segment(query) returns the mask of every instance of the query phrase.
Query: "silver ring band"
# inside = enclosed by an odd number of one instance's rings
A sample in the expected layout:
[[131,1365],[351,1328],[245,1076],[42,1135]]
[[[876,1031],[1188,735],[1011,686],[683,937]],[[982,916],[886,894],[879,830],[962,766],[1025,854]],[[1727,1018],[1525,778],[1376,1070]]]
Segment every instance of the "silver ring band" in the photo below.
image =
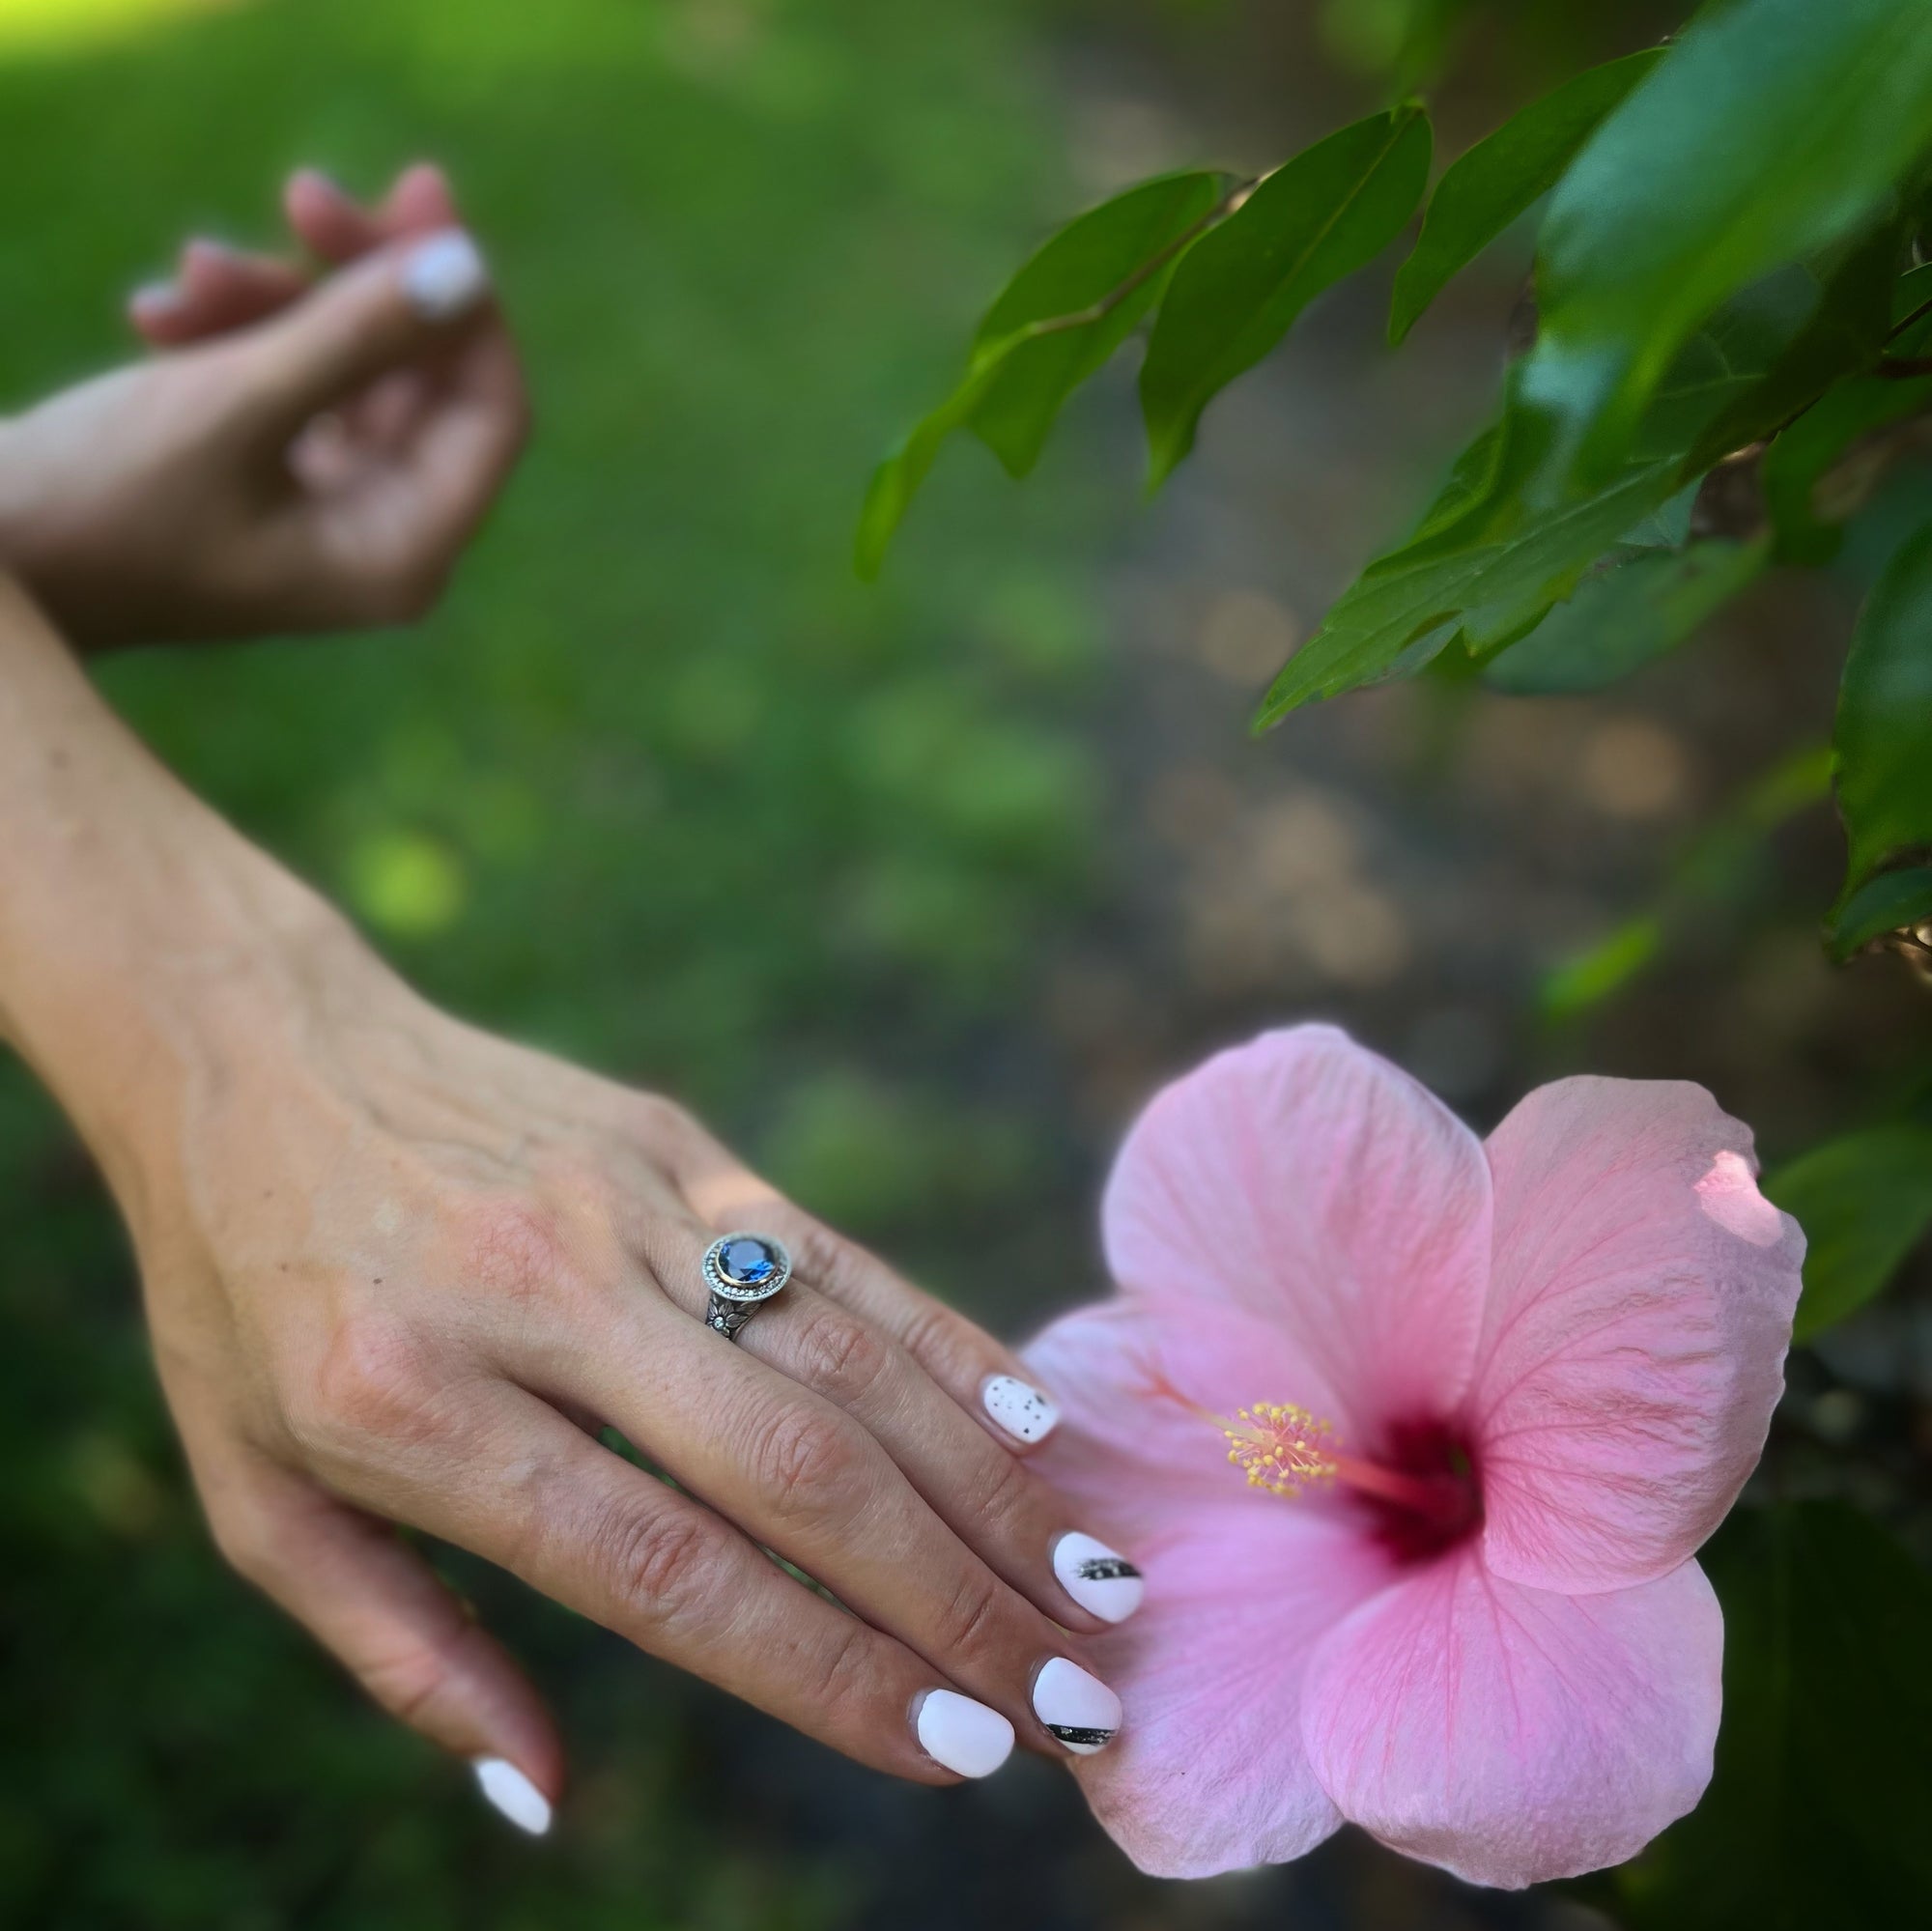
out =
[[709,1295],[705,1318],[706,1325],[734,1342],[745,1323],[782,1290],[793,1273],[790,1255],[781,1242],[770,1236],[743,1232],[725,1235],[712,1243],[703,1256],[702,1270]]

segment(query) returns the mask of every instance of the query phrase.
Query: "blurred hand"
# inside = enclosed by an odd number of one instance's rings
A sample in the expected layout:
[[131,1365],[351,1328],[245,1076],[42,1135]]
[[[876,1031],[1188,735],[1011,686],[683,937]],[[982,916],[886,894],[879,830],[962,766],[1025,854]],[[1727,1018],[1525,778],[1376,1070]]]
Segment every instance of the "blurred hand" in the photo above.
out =
[[285,208],[297,239],[333,271],[318,281],[291,263],[194,240],[184,249],[175,280],[140,291],[129,305],[134,326],[164,355],[72,388],[0,425],[0,565],[20,577],[80,647],[393,623],[425,613],[515,460],[526,432],[527,407],[516,351],[440,171],[424,165],[403,173],[379,210],[366,211],[312,171],[290,180]]

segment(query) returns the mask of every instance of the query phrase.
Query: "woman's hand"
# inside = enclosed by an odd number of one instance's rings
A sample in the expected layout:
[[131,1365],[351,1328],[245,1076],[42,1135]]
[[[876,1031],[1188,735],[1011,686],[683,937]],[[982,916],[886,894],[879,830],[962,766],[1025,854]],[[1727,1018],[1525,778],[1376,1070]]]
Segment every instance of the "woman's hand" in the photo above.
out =
[[0,567],[17,575],[81,648],[398,622],[426,612],[517,457],[528,418],[520,366],[480,253],[466,232],[440,170],[409,169],[378,211],[366,212],[314,172],[294,176],[284,197],[296,238],[332,272],[318,281],[294,264],[192,241],[174,280],[138,292],[129,306],[136,327],[165,354],[66,391],[0,426]]
[[[1022,1458],[1053,1418],[1006,1349],[771,1190],[677,1108],[479,1033],[434,1010],[397,980],[332,912],[174,784],[132,745],[45,633],[20,643],[31,613],[1,597],[0,818],[21,831],[0,852],[0,1028],[43,1074],[99,1155],[133,1233],[162,1380],[217,1540],[234,1563],[315,1632],[389,1709],[455,1752],[515,1769],[548,1799],[561,1786],[560,1745],[530,1685],[387,1526],[398,1520],[480,1553],[582,1612],[870,1765],[929,1783],[997,1768],[1014,1736],[1053,1754],[1104,1743],[1120,1707],[1079,1665],[1078,1640],[1134,1606],[1139,1582],[1087,1537]],[[721,1230],[775,1234],[796,1256],[796,1279],[731,1342],[703,1325],[702,1254]],[[611,1424],[670,1482],[598,1444]],[[781,1571],[768,1548],[817,1578],[843,1608]]]

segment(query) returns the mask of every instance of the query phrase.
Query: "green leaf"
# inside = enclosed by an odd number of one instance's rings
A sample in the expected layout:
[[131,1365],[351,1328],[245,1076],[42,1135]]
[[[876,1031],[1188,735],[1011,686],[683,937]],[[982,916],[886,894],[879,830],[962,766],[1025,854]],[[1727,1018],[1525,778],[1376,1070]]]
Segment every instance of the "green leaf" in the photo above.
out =
[[1016,477],[1031,469],[1067,395],[1104,363],[1157,298],[1179,251],[1220,203],[1226,176],[1197,171],[1164,177],[1140,185],[1076,219],[1037,251],[992,306],[977,330],[967,372],[951,396],[918,424],[900,446],[873,474],[861,518],[857,546],[858,573],[868,580],[877,575],[888,543],[947,438],[961,427],[974,429]]
[[1689,638],[1716,611],[1734,598],[1760,574],[1770,550],[1768,538],[1743,543],[1714,538],[1695,542],[1681,551],[1650,550],[1636,553],[1590,576],[1527,637],[1495,658],[1484,675],[1491,687],[1516,695],[1573,693],[1599,690],[1627,676]]
[[1880,867],[1932,845],[1932,524],[1912,535],[1889,560],[1860,614],[1842,675],[1834,735],[1838,762],[1836,790],[1849,842],[1846,896]]
[[1879,1293],[1932,1222],[1932,1127],[1903,1121],[1854,1133],[1811,1150],[1768,1178],[1763,1188],[1769,1198],[1800,1220],[1807,1238],[1803,1292],[1794,1325],[1794,1341],[1805,1341],[1848,1316]]
[[1689,539],[1691,519],[1700,486],[1700,479],[1693,479],[1655,511],[1641,519],[1618,540],[1623,549],[1680,549]]
[[1445,487],[1408,541],[1371,563],[1276,679],[1255,723],[1261,730],[1301,703],[1411,671],[1459,639],[1478,656],[1497,652],[1534,629],[1614,543],[1648,543],[1685,518],[1687,455],[1716,417],[1751,392],[1811,322],[1820,287],[1813,269],[1797,265],[1743,292],[1697,330],[1651,399],[1634,459],[1594,490],[1573,492],[1561,472],[1562,422],[1523,393],[1526,363],[1515,366],[1500,417],[1462,454]]
[[1892,293],[1892,313],[1895,324],[1902,325],[1919,316],[1920,311],[1932,304],[1932,264],[1921,264],[1899,276]]
[[1864,369],[1877,359],[1892,328],[1892,297],[1898,281],[1897,263],[1907,240],[1904,224],[1894,217],[1878,224],[1840,246],[1781,271],[1775,280],[1802,276],[1815,289],[1808,313],[1762,375],[1715,416],[1691,449],[1686,468],[1702,470],[1762,438],[1773,437],[1840,378]]
[[1370,564],[1278,675],[1264,700],[1255,728],[1264,729],[1299,705],[1415,668],[1467,631],[1479,648],[1500,649],[1573,589],[1590,564],[1634,525],[1662,508],[1678,492],[1678,465],[1669,459],[1631,466],[1607,487],[1575,501],[1545,502],[1534,494],[1551,445],[1550,424],[1535,412],[1506,406],[1503,419],[1469,446],[1411,540]]
[[1599,128],[1558,185],[1540,237],[1541,333],[1529,362],[1528,392],[1562,418],[1565,443],[1585,479],[1613,473],[1627,456],[1647,400],[1690,334],[1725,298],[1770,271],[1866,226],[1932,136],[1932,14],[1918,0],[1733,0],[1705,10],[1660,66]]
[[1902,381],[1861,376],[1834,386],[1769,446],[1759,472],[1765,503],[1776,532],[1778,560],[1816,566],[1832,559],[1840,545],[1843,522],[1860,506],[1883,469],[1884,452],[1874,448],[1870,462],[1858,462],[1859,445],[1882,430],[1932,409],[1932,377]]
[[1662,56],[1655,47],[1588,70],[1527,107],[1459,157],[1443,174],[1431,198],[1416,246],[1397,272],[1387,339],[1398,345],[1450,279],[1554,185],[1598,123]]
[[[1770,443],[1759,470],[1764,500],[1776,533],[1777,559],[1809,565],[1829,561],[1838,549],[1843,522],[1859,507],[1879,476],[1891,450],[1861,446],[1888,427],[1932,410],[1932,377],[1900,379],[1856,374],[1835,383]],[[1932,298],[1932,268],[1920,268],[1895,279],[1890,295],[1895,328]],[[1889,353],[1895,357],[1918,357],[1932,342],[1932,317],[1924,317],[1893,335]]]
[[1749,895],[1767,865],[1767,839],[1789,820],[1824,802],[1830,795],[1833,756],[1829,745],[1812,745],[1794,750],[1756,776],[1729,800],[1673,863],[1654,904],[1546,975],[1538,993],[1546,1016],[1566,1019],[1614,995],[1658,957],[1698,908],[1737,902]]
[[1813,1501],[1771,1509],[1738,1508],[1701,1555],[1724,1611],[1723,1713],[1712,1783],[1698,1807],[1614,1876],[1616,1917],[1631,1931],[1818,1931],[1818,1927],[1890,1927],[1921,1922],[1932,1888],[1932,1579],[1886,1531],[1842,1502]]
[[1109,298],[1132,275],[1157,260],[1204,221],[1222,198],[1229,177],[1209,172],[1190,172],[1149,181],[1091,212],[1053,238],[1027,263],[986,315],[974,338],[974,359],[997,354],[1002,366],[972,414],[971,426],[1016,478],[1035,467],[1055,418],[1069,393],[1103,365],[1159,296],[1163,284],[1157,272],[1148,274],[1104,314],[1083,325],[1041,332],[1037,326],[1045,318],[1065,319]]
[[1189,250],[1172,277],[1153,328],[1141,377],[1141,395],[1150,441],[1151,486],[1157,486],[1191,449],[1201,412],[1215,394],[1275,348],[1311,298],[1371,260],[1395,239],[1411,214],[1426,184],[1432,137],[1421,107],[1411,104],[1357,122],[1309,148],[1264,179],[1236,212]]
[[1932,866],[1918,866],[1879,872],[1851,895],[1830,923],[1827,935],[1831,953],[1840,964],[1879,938],[1932,920]]
[[1563,962],[1546,974],[1538,990],[1538,1004],[1546,1018],[1567,1020],[1612,996],[1646,967],[1657,955],[1664,938],[1662,921],[1655,915],[1644,915],[1620,926],[1584,951]]

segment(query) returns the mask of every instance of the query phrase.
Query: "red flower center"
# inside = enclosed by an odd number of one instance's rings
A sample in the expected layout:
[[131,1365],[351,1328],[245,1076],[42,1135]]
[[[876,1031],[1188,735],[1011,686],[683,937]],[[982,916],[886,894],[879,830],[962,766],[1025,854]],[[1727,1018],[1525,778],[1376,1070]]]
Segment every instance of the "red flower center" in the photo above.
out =
[[1480,1528],[1483,1517],[1479,1463],[1473,1444],[1460,1425],[1434,1417],[1422,1417],[1391,1425],[1386,1431],[1374,1468],[1399,1478],[1399,1491],[1356,1484],[1360,1500],[1371,1512],[1378,1537],[1400,1561],[1413,1562],[1432,1558],[1470,1537]]

